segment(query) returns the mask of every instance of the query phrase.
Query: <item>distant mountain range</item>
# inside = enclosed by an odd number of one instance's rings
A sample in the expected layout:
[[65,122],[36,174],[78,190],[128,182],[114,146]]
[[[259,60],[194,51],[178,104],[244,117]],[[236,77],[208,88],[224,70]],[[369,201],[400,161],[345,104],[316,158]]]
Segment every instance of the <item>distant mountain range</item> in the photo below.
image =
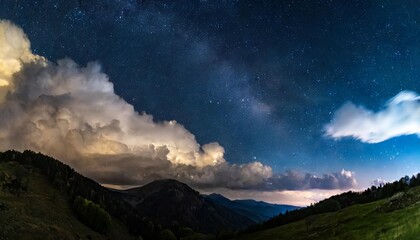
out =
[[231,200],[219,194],[211,194],[204,197],[208,200],[217,204],[221,205],[234,211],[241,215],[245,216],[250,219],[256,223],[263,222],[268,220],[282,213],[300,208],[300,207],[288,205],[283,205],[267,203],[262,201],[257,201],[249,199],[250,200]]
[[172,226],[176,224],[189,227],[196,231],[204,233],[216,233],[223,230],[239,230],[256,223],[255,221],[242,214],[207,197],[203,196],[198,192],[187,185],[178,181],[170,179],[171,180],[157,180],[143,186],[122,191],[113,190],[119,194],[121,199],[123,199],[130,203],[139,213],[149,217],[153,221],[161,224],[164,226]]

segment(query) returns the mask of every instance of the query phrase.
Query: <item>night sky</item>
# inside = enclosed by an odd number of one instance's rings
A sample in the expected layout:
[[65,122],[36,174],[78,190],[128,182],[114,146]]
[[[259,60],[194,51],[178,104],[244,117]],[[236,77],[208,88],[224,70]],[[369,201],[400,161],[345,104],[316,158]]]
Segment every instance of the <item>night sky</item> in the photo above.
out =
[[[318,175],[348,171],[358,182],[352,189],[363,189],[378,181],[391,181],[420,171],[419,130],[393,134],[379,141],[369,141],[352,132],[334,135],[326,130],[335,120],[350,121],[355,115],[339,115],[347,104],[372,114],[387,109],[392,98],[403,91],[420,92],[420,6],[417,1],[172,1],[114,1],[110,0],[74,1],[67,0],[41,1],[12,1],[0,0],[0,19],[7,19],[23,29],[31,43],[33,53],[43,56],[53,62],[68,57],[84,67],[89,61],[98,61],[114,86],[115,93],[132,105],[136,111],[152,115],[156,121],[175,120],[194,135],[198,143],[218,142],[225,150],[224,158],[231,164],[243,164],[256,161],[271,167],[274,175],[282,175],[291,172]],[[372,131],[361,122],[355,121],[364,131]],[[390,124],[379,130],[386,132]]]

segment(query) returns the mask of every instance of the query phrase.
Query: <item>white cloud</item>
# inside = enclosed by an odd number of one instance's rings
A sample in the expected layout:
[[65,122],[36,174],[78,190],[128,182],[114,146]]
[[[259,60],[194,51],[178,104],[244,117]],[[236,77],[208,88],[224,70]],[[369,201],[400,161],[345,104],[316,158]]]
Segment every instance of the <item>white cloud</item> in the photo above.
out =
[[386,180],[382,179],[375,179],[372,183],[372,185],[377,187],[385,185],[387,182]]
[[22,64],[30,62],[35,59],[40,58],[33,54],[30,49],[30,43],[23,31],[19,28],[15,27],[11,22],[4,20],[0,20],[0,103],[2,102],[7,92],[13,86],[12,75],[21,70]]
[[402,91],[394,97],[389,100],[380,111],[375,112],[367,109],[362,106],[357,106],[352,103],[345,103],[340,109],[336,111],[330,123],[325,126],[326,135],[337,140],[344,137],[352,137],[366,143],[376,143],[384,141],[394,137],[405,135],[420,134],[420,98],[417,93],[409,91]]

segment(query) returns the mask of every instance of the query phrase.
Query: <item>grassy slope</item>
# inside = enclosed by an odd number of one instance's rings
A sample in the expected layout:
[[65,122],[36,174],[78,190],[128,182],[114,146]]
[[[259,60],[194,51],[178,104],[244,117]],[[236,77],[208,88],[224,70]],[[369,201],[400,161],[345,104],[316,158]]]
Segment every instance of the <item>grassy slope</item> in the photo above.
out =
[[[92,230],[79,222],[72,212],[69,199],[62,193],[54,189],[44,177],[35,169],[28,176],[28,192],[22,194],[18,197],[6,191],[0,190],[0,202],[6,206],[6,210],[0,210],[0,240],[13,239],[87,239],[89,235],[93,239],[134,239],[128,234],[126,229],[114,219],[111,227],[107,236],[102,235]],[[15,169],[22,166],[16,163],[0,163],[0,171],[12,177]]]
[[[293,239],[364,239],[370,239],[374,240],[381,239],[419,239],[420,233],[420,187],[409,190],[402,198],[401,193],[397,199],[393,198],[360,205],[355,205],[341,210],[337,212],[315,215],[300,221],[286,225],[242,236],[238,238],[242,240]],[[393,207],[388,206],[403,205],[403,208]],[[309,223],[309,228],[307,231],[307,223]]]

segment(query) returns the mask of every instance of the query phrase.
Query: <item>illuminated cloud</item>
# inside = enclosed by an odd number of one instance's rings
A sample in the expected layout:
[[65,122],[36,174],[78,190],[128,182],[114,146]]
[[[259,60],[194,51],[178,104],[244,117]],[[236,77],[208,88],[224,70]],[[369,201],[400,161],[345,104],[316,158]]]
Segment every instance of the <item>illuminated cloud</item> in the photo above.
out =
[[337,140],[344,137],[351,137],[367,143],[377,143],[387,140],[391,138],[405,135],[420,134],[420,98],[417,93],[409,91],[402,91],[394,97],[389,100],[380,111],[375,112],[367,109],[362,106],[357,106],[352,103],[345,103],[340,109],[336,111],[330,123],[325,126],[326,135]]
[[115,94],[113,85],[97,63],[88,63],[86,67],[81,67],[69,59],[59,60],[57,64],[31,53],[29,41],[21,29],[7,21],[0,21],[0,73],[3,98],[0,104],[0,150],[15,149],[19,150],[30,149],[48,154],[61,159],[83,173],[102,182],[129,182],[133,184],[141,184],[157,178],[168,178],[187,179],[193,183],[213,185],[218,182],[232,186],[259,184],[272,175],[271,168],[258,162],[231,166],[224,158],[224,148],[217,143],[210,143],[200,146],[193,135],[180,124],[175,121],[154,121],[151,115],[136,112],[132,106]]
[[12,86],[12,76],[20,70],[23,64],[29,62],[39,57],[31,53],[30,47],[30,43],[23,31],[8,21],[0,20],[0,103],[2,102],[7,92]]
[[31,53],[29,41],[21,29],[7,21],[0,21],[0,125],[0,150],[14,149],[19,150],[29,149],[42,152],[57,158],[70,165],[83,174],[104,184],[120,187],[141,185],[156,179],[169,178],[177,179],[200,189],[218,187],[228,189],[257,189],[264,188],[273,190],[321,188],[319,189],[347,188],[352,187],[354,178],[350,172],[327,174],[319,178],[309,174],[294,174],[274,175],[271,167],[256,161],[244,164],[231,164],[224,159],[224,148],[215,142],[201,145],[196,141],[195,136],[175,121],[155,121],[152,115],[136,112],[133,106],[115,94],[113,85],[102,71],[99,63],[91,62],[82,68],[70,59],[63,59],[55,63]]

